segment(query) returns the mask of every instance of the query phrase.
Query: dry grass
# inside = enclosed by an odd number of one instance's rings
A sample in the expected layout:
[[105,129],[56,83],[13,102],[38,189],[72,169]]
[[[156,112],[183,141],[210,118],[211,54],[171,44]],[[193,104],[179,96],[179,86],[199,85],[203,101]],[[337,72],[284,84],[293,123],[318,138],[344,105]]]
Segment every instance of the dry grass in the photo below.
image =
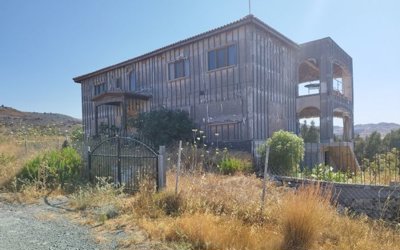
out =
[[21,170],[25,157],[22,157],[24,154],[23,148],[22,148],[16,144],[10,143],[1,143],[0,146],[0,187],[9,182]]
[[46,138],[36,137],[30,137],[26,138],[26,142],[16,137],[1,135],[0,133],[0,188],[7,184],[10,184],[15,177],[22,169],[25,163],[39,153],[58,147],[63,138],[56,136],[47,136]]
[[283,238],[281,246],[281,250],[301,250],[312,249],[315,244],[318,237],[318,233],[326,227],[326,218],[330,218],[333,214],[332,209],[329,204],[330,197],[330,192],[325,190],[326,195],[324,197],[322,190],[321,191],[318,185],[314,187],[303,187],[295,192],[287,193],[282,203],[281,216],[281,223]]
[[[153,193],[153,187],[144,186],[139,194],[134,196],[122,195],[120,191],[107,184],[83,187],[71,196],[71,206],[92,216],[86,216],[87,223],[93,225],[103,224],[95,230],[118,230],[122,228],[126,231],[137,232],[136,225],[144,229],[148,235],[142,235],[139,241],[145,241],[149,237],[153,239],[168,242],[191,249],[270,249],[274,250],[299,249],[326,249],[330,250],[365,249],[400,249],[400,230],[389,227],[378,221],[372,221],[364,217],[356,218],[339,214],[329,203],[330,195],[315,187],[303,188],[296,191],[285,187],[276,187],[268,183],[264,209],[260,211],[261,180],[254,176],[237,175],[227,176],[212,174],[193,174],[181,175],[179,183],[179,195],[174,195],[175,181],[175,173],[168,173],[166,190],[158,194]],[[26,153],[24,147],[10,140],[0,140],[0,152],[6,160],[0,161],[0,185],[13,179],[23,165],[33,154]],[[9,198],[19,202],[32,202],[45,195],[47,191],[38,189],[33,186],[26,186],[20,193],[10,195]],[[138,235],[132,237],[121,244],[125,247],[138,243]],[[44,150],[44,146],[37,150]]]
[[[147,206],[160,211],[156,216],[150,217],[135,213],[135,217],[139,225],[148,232],[151,237],[159,240],[190,243],[194,249],[275,249],[280,250],[295,249],[400,249],[400,232],[379,222],[374,222],[365,218],[354,218],[344,215],[339,215],[335,209],[330,204],[330,193],[315,187],[300,188],[296,191],[283,187],[279,188],[268,185],[267,197],[264,210],[260,211],[261,180],[253,176],[223,176],[210,174],[182,176],[179,184],[180,195],[184,201],[185,205],[180,216],[166,216],[159,207],[154,207],[150,201]],[[170,173],[168,177],[169,185],[166,192],[171,192],[174,188],[174,176]]]

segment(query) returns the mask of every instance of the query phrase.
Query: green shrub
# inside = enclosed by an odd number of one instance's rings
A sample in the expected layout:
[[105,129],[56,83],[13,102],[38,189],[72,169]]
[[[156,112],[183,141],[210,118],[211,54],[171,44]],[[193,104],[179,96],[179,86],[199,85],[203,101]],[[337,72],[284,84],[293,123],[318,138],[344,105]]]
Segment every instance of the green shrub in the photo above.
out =
[[137,128],[137,132],[143,136],[151,141],[155,146],[164,145],[168,146],[177,141],[182,140],[190,140],[193,135],[192,129],[195,127],[187,112],[176,110],[170,110],[163,108],[158,110],[154,110],[150,112],[140,113],[138,117],[129,120],[128,123],[129,126]]
[[272,137],[268,139],[266,143],[259,147],[258,150],[261,156],[263,166],[265,162],[266,146],[268,144],[270,148],[269,154],[268,169],[272,174],[283,175],[289,175],[293,173],[298,166],[300,162],[304,156],[304,143],[303,139],[292,133],[287,131],[280,130],[273,133]]
[[53,150],[39,155],[29,161],[25,164],[23,169],[17,178],[31,181],[40,182],[44,185],[53,185],[60,184],[63,186],[66,181],[71,181],[79,176],[82,162],[79,153],[74,149],[70,147],[67,147],[60,150]]
[[251,169],[251,163],[250,163],[246,161],[235,157],[227,156],[223,158],[218,167],[222,174],[232,174],[238,172],[249,172]]

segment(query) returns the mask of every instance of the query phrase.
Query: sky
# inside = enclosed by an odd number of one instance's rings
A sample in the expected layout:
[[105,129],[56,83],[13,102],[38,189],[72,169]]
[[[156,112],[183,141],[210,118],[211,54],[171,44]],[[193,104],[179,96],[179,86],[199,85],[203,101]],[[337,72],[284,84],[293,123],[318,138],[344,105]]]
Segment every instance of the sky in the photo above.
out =
[[[10,106],[23,111],[49,112],[66,114],[81,119],[81,100],[80,85],[73,82],[72,78],[140,55],[189,37],[229,23],[249,14],[249,0],[112,0],[23,0],[0,0],[0,105]],[[354,123],[400,122],[400,0],[304,0],[300,1],[286,0],[251,0],[251,13],[295,42],[301,43],[329,36],[353,58],[354,104]]]

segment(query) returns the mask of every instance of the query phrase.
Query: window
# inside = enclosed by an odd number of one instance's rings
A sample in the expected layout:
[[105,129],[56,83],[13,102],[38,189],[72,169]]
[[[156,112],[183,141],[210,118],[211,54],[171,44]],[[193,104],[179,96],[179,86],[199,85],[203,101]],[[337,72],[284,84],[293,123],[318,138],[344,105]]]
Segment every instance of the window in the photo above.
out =
[[98,95],[102,93],[106,92],[106,83],[104,82],[100,84],[94,86],[94,95]]
[[219,68],[234,65],[238,64],[237,63],[237,48],[235,44],[226,47],[214,50],[208,52],[208,70],[213,70]]
[[168,66],[169,80],[173,80],[179,78],[184,77],[189,75],[189,64],[187,59],[181,59],[174,62],[168,64]]

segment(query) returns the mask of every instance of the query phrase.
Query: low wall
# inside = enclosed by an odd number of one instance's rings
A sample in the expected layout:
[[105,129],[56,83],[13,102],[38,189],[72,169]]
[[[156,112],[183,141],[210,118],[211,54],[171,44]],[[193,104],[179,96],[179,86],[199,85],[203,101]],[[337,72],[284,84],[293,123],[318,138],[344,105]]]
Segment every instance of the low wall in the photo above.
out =
[[[383,186],[369,185],[347,184],[327,182],[320,181],[320,185],[328,187],[332,187],[333,195],[333,201],[337,203],[340,206],[348,208],[352,212],[359,214],[365,214],[374,219],[384,219],[384,220],[400,222],[400,186]],[[316,181],[285,177],[275,176],[274,180],[291,187],[298,187],[302,185],[313,184],[317,183]]]

